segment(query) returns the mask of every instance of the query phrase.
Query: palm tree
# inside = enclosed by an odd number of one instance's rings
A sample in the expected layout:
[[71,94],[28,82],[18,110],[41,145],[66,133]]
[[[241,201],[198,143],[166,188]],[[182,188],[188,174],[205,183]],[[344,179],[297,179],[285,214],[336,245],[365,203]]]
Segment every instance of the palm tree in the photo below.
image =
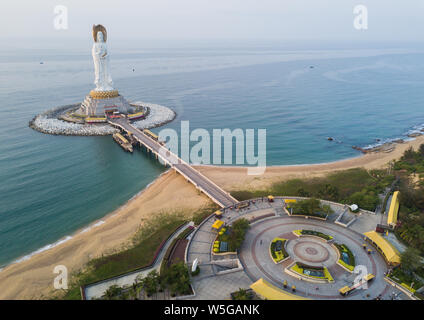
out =
[[112,285],[106,290],[104,294],[104,298],[107,300],[110,300],[117,299],[120,294],[121,294],[122,290],[122,288],[116,285]]

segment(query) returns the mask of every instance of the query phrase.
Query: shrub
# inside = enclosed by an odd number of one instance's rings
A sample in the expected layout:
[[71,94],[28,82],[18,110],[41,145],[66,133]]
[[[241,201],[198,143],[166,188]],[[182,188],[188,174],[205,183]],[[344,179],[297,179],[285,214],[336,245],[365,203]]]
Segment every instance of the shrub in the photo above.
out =
[[192,271],[191,274],[193,277],[198,275],[200,272],[200,268],[198,265],[196,269],[193,273]]
[[[270,245],[270,250],[272,257],[276,263],[284,259],[289,256],[285,249],[284,245],[287,240],[285,239],[283,239],[277,238],[273,240]],[[277,250],[277,242],[281,242],[281,249],[279,250]]]
[[240,288],[238,291],[231,293],[231,296],[233,300],[252,300],[253,298],[253,293],[249,290],[244,289]]
[[243,218],[236,220],[231,226],[230,230],[229,231],[228,238],[229,250],[232,251],[237,251],[241,246],[244,240],[245,235],[247,231],[250,226],[249,221]]
[[140,284],[145,291],[148,296],[150,296],[157,292],[159,288],[160,280],[159,275],[156,270],[152,270],[146,277],[142,279]]
[[191,292],[189,273],[187,266],[183,262],[179,262],[170,266],[170,267],[166,269],[163,276],[164,282],[170,290],[171,294],[178,295],[176,294],[185,295],[190,294]]
[[294,215],[304,215],[313,216],[321,218],[326,218],[327,214],[329,214],[333,212],[330,206],[326,205],[321,205],[321,204],[320,200],[313,198],[310,199],[302,200],[291,204],[291,208],[293,216]]
[[302,235],[311,235],[320,237],[328,241],[329,240],[333,239],[333,237],[328,235],[321,232],[310,230],[301,230],[300,233]]
[[388,174],[386,170],[374,170],[368,171],[361,168],[356,168],[332,173],[324,177],[304,179],[296,179],[286,180],[274,183],[271,187],[265,190],[258,190],[254,191],[246,190],[233,191],[231,195],[240,200],[247,200],[256,197],[262,197],[271,194],[289,196],[313,197],[343,203],[350,203],[350,197],[356,192],[362,192],[367,195],[372,196],[375,200],[376,195],[384,191],[384,189],[392,183],[394,179],[394,175]]
[[107,300],[114,300],[119,299],[120,296],[122,292],[122,288],[116,285],[112,285],[107,289],[102,297]]

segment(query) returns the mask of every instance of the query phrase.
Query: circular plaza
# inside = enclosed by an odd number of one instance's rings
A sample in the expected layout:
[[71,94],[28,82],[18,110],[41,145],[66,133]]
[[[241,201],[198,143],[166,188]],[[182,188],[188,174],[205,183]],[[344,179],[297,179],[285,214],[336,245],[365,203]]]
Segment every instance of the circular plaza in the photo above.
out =
[[[367,300],[379,298],[388,299],[398,291],[384,279],[389,268],[382,254],[364,238],[364,233],[374,229],[381,217],[369,212],[362,212],[355,214],[348,212],[345,205],[327,202],[333,212],[324,218],[289,214],[284,197],[277,197],[271,201],[266,198],[254,199],[232,207],[222,209],[219,216],[213,215],[203,222],[194,233],[187,248],[186,261],[190,266],[196,258],[200,268],[200,275],[192,278],[195,299],[201,299],[207,296],[211,299],[211,289],[215,286],[219,288],[213,298],[220,299],[241,288],[250,288],[257,292],[266,291],[278,299],[350,299]],[[244,217],[249,223],[242,245],[236,252],[220,252],[219,240],[226,229],[231,228],[234,222]],[[214,230],[218,221],[224,225],[222,231]],[[352,215],[353,222],[345,224],[339,222],[348,220],[348,215]],[[265,299],[270,298],[260,294]]]
[[[371,274],[375,276],[374,280],[367,284],[368,290],[357,290],[345,298],[365,298],[361,295],[376,297],[385,293],[387,284],[384,280],[384,273],[388,270],[384,260],[375,250],[370,253],[363,246],[363,236],[347,228],[325,221],[286,216],[282,216],[258,221],[251,225],[239,254],[240,259],[249,277],[254,280],[263,279],[277,287],[286,289],[304,297],[316,299],[338,299],[342,298],[339,290],[344,287],[353,285],[361,278]],[[270,250],[270,245],[274,239],[285,239],[285,249],[287,257],[278,262],[274,259]],[[342,245],[348,248],[355,258],[354,266],[357,272],[348,269],[340,263],[341,254],[336,245]],[[332,240],[326,240],[317,236],[303,235],[297,235],[292,231],[307,230],[330,236]]]

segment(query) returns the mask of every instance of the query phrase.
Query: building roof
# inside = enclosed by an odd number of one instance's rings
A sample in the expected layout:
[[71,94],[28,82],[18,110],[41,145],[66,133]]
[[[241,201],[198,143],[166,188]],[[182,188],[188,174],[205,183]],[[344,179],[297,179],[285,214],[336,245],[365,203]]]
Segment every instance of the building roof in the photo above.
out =
[[266,281],[262,278],[261,278],[250,286],[251,289],[255,291],[255,293],[256,293],[266,299],[271,300],[309,300],[309,299],[290,293],[282,290]]
[[378,246],[383,253],[389,263],[394,264],[400,264],[400,257],[399,253],[396,248],[393,247],[390,242],[389,242],[379,234],[375,231],[371,231],[364,233],[364,235]]
[[399,206],[399,201],[398,194],[399,196],[399,191],[395,191],[393,194],[390,206],[388,215],[387,224],[392,225],[397,225]]

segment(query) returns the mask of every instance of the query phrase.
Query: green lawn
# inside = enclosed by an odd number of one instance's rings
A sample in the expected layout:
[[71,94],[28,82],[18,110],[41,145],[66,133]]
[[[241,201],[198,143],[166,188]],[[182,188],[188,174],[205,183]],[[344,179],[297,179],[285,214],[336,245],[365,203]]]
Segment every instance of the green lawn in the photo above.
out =
[[350,204],[355,203],[361,208],[369,210],[374,210],[379,201],[378,194],[382,192],[386,186],[390,185],[394,178],[392,175],[387,175],[385,171],[380,171],[376,170],[368,171],[364,169],[359,168],[335,172],[324,177],[305,179],[292,179],[274,183],[270,188],[261,190],[240,190],[232,192],[232,195],[240,201],[258,197],[268,196],[270,194],[284,196],[290,196],[313,197],[337,202]]

